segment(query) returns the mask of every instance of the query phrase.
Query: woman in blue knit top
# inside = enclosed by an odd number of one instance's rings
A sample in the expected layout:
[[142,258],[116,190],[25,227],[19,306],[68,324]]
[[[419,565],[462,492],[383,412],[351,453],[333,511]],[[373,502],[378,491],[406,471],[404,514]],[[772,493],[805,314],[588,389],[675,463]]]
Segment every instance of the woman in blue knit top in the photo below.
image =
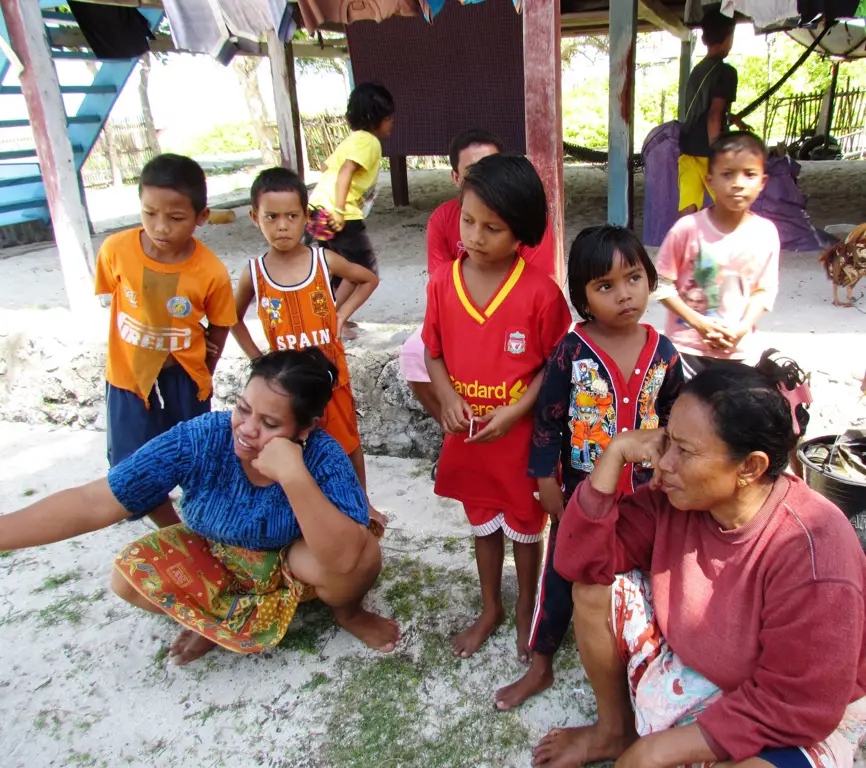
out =
[[299,603],[317,597],[332,608],[337,623],[367,645],[384,652],[392,652],[400,636],[396,622],[366,611],[360,605],[381,570],[381,549],[371,529],[366,499],[349,460],[337,442],[318,427],[337,377],[337,370],[318,348],[270,353],[253,362],[251,376],[233,412],[210,413],[182,423],[154,439],[110,470],[108,477],[51,496],[13,514],[0,517],[0,551],[57,542],[125,520],[141,518],[177,485],[183,490],[181,509],[184,523],[152,532],[122,549],[115,561],[110,581],[116,594],[147,612],[166,613],[185,627],[170,650],[175,664],[186,664],[218,645],[244,654],[275,646],[285,634]]

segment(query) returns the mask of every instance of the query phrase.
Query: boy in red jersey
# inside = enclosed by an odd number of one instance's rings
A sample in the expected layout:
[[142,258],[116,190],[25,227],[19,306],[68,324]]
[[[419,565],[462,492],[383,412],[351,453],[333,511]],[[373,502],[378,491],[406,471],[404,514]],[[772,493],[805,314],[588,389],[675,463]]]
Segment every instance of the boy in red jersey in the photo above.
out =
[[480,160],[466,172],[461,195],[461,238],[467,253],[450,267],[439,270],[430,280],[423,336],[429,373],[441,406],[441,421],[446,434],[436,480],[436,494],[462,501],[472,527],[483,600],[482,613],[471,626],[457,636],[452,645],[455,654],[468,659],[504,621],[501,590],[505,535],[512,540],[518,580],[517,623],[519,657],[528,659],[529,634],[541,557],[541,540],[547,518],[534,496],[535,484],[527,475],[532,426],[532,410],[540,387],[544,363],[571,322],[568,307],[556,283],[517,255],[519,245],[537,246],[545,233],[547,208],[543,186],[530,162],[522,157],[494,154]]

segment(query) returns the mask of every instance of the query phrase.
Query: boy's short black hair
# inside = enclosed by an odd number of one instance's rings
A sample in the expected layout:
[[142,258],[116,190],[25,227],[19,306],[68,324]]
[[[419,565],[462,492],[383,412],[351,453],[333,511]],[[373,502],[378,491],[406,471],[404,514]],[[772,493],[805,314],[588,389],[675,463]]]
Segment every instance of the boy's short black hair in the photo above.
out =
[[466,173],[461,191],[461,202],[467,190],[474,192],[486,206],[496,213],[508,226],[514,236],[521,244],[532,247],[537,246],[541,241],[547,228],[547,202],[543,185],[532,163],[523,156],[507,154],[494,154],[483,158],[469,167]]
[[263,170],[255,179],[250,190],[250,198],[253,209],[258,209],[260,197],[263,193],[272,192],[294,192],[298,195],[302,208],[306,211],[308,204],[308,189],[297,173],[288,169],[278,166]]
[[461,152],[471,146],[476,145],[488,145],[496,147],[498,153],[504,152],[504,145],[501,139],[493,133],[482,129],[470,129],[457,135],[450,144],[449,149],[449,157],[451,166],[453,171],[457,172]]
[[567,270],[568,286],[571,303],[579,315],[586,320],[591,318],[586,289],[589,283],[608,274],[612,270],[618,253],[629,266],[634,267],[641,263],[646,271],[651,293],[656,289],[658,281],[657,271],[644,246],[633,232],[624,227],[609,225],[587,227],[577,235],[570,249]]
[[701,21],[701,28],[703,36],[703,41],[707,46],[720,44],[724,42],[733,34],[736,26],[736,22],[734,18],[724,14],[718,9],[714,9],[706,12]]
[[747,131],[734,131],[721,134],[710,146],[708,160],[708,170],[712,170],[715,159],[719,154],[730,152],[745,152],[761,158],[766,166],[767,150],[765,143],[756,135]]
[[151,186],[172,189],[187,197],[190,201],[196,214],[201,213],[207,206],[207,190],[205,173],[199,164],[189,157],[168,153],[157,156],[147,163],[141,171],[139,183],[139,195],[143,186]]
[[361,83],[351,92],[348,103],[346,117],[348,124],[353,131],[363,130],[373,132],[388,118],[395,114],[395,105],[391,93],[383,86],[373,83]]

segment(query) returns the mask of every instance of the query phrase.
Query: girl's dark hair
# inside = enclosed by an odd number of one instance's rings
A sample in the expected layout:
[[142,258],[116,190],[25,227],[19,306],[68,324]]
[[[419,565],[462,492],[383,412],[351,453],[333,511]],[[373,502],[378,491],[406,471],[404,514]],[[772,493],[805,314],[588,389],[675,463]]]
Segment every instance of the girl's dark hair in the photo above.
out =
[[363,130],[373,132],[388,118],[395,114],[395,104],[391,93],[383,86],[373,83],[361,83],[351,92],[348,103],[346,117],[348,124],[353,131]]
[[338,369],[318,347],[310,347],[305,349],[271,352],[253,361],[248,381],[258,378],[275,383],[290,396],[290,406],[298,429],[302,430],[311,426],[315,418],[323,416],[338,380]]
[[[778,351],[771,349],[764,352],[755,368],[732,362],[720,363],[702,371],[684,385],[682,394],[695,396],[712,409],[716,433],[727,446],[732,460],[741,461],[753,451],[763,451],[769,458],[768,476],[775,479],[787,467],[789,454],[797,445],[798,437],[794,432],[790,403],[780,391],[780,386],[790,392],[806,381],[806,375],[794,361],[786,358],[773,359]],[[796,413],[801,436],[804,432],[810,418],[804,405],[797,405]]]
[[464,178],[461,194],[461,201],[469,189],[475,193],[485,205],[497,214],[507,225],[515,237],[521,244],[532,247],[540,244],[547,226],[547,202],[543,185],[532,163],[522,156],[510,154],[494,154],[483,158],[469,167]]
[[651,293],[656,289],[658,281],[657,271],[645,248],[635,234],[623,227],[610,225],[601,225],[586,228],[577,235],[570,249],[568,261],[568,286],[571,303],[579,315],[585,319],[591,319],[586,290],[589,283],[608,274],[613,267],[618,254],[630,268],[641,264],[646,271]]
[[306,211],[308,203],[308,189],[297,173],[282,167],[272,167],[264,170],[258,175],[251,186],[250,195],[252,208],[258,210],[259,202],[262,194],[270,192],[294,192],[298,195],[302,208]]

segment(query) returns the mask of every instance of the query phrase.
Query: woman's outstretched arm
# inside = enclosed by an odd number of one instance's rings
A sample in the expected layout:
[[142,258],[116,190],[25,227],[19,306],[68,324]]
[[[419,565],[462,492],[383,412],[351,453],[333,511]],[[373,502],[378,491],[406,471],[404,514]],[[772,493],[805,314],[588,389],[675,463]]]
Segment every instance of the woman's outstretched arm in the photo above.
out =
[[106,527],[129,517],[129,512],[116,500],[105,477],[84,485],[56,493],[16,512],[0,516],[0,550],[12,550],[47,544],[67,539]]

